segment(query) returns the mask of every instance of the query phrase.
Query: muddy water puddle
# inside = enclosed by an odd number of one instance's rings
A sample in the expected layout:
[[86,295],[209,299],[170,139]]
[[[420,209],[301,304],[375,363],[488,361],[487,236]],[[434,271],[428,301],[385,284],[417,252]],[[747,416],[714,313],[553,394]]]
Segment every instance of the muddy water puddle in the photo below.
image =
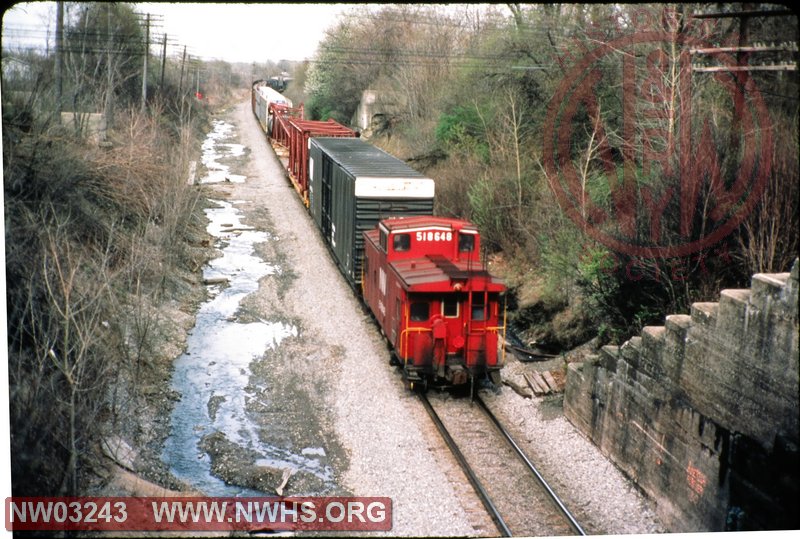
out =
[[240,202],[215,200],[216,207],[205,210],[210,223],[206,229],[215,237],[222,256],[211,261],[204,270],[204,279],[209,285],[209,298],[198,310],[195,326],[188,338],[186,352],[175,361],[171,387],[181,395],[172,412],[170,436],[165,440],[162,458],[173,475],[194,489],[211,496],[248,496],[271,495],[287,474],[300,472],[313,477],[323,492],[333,481],[333,472],[326,462],[324,449],[315,446],[290,448],[269,444],[269,429],[260,419],[246,410],[254,399],[268,406],[271,392],[255,383],[252,368],[267,352],[276,350],[284,339],[298,336],[298,328],[288,322],[249,317],[246,322],[239,318],[240,304],[245,297],[259,289],[259,279],[280,271],[278,266],[255,255],[255,245],[277,240],[240,222],[244,216],[236,206]]

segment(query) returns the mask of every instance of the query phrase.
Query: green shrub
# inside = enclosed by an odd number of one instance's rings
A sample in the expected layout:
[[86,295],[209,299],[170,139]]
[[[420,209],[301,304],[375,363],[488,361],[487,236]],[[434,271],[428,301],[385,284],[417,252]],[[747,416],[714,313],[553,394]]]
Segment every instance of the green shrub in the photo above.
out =
[[473,107],[458,106],[450,113],[442,114],[435,129],[435,138],[445,149],[465,154],[478,156],[483,163],[488,163],[490,156],[485,127],[477,110]]

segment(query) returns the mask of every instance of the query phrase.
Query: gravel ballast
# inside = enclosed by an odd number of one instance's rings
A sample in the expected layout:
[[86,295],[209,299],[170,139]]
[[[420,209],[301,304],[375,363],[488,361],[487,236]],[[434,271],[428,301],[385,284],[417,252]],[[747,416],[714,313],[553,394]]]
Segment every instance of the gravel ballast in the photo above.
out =
[[[598,448],[577,430],[562,414],[562,395],[524,398],[506,386],[500,393],[482,392],[482,396],[487,405],[510,432],[588,534],[592,535],[611,534],[652,534],[665,532],[655,513],[652,502],[645,498],[614,464],[604,457]],[[511,358],[504,370],[504,376],[512,377],[529,367]]]

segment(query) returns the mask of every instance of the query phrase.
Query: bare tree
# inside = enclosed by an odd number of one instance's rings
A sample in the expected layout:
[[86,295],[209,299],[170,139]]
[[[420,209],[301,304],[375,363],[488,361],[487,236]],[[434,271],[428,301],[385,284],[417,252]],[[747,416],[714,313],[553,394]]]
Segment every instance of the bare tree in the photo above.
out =
[[[78,462],[84,433],[79,423],[79,416],[93,416],[96,412],[97,403],[102,401],[104,382],[112,367],[98,352],[99,336],[102,326],[105,300],[111,285],[106,269],[108,252],[86,252],[70,243],[67,231],[68,221],[60,217],[44,233],[44,249],[41,272],[47,304],[56,324],[54,334],[45,334],[39,354],[49,358],[52,366],[62,377],[66,385],[65,395],[56,394],[52,397],[61,401],[67,412],[67,438],[64,443],[69,455],[60,490],[62,494],[78,494]],[[83,417],[83,425],[91,424]],[[55,215],[51,208],[50,215]]]

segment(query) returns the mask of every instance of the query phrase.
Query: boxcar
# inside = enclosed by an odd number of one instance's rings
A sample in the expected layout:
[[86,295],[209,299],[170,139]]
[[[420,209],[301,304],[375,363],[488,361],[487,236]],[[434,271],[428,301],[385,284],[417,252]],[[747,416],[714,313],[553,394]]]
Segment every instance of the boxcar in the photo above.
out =
[[319,137],[309,139],[309,209],[316,224],[333,254],[333,258],[349,283],[356,289],[360,286],[363,248],[363,232],[374,229],[381,219],[397,216],[432,215],[434,200],[434,182],[398,159],[359,138],[333,138]]

